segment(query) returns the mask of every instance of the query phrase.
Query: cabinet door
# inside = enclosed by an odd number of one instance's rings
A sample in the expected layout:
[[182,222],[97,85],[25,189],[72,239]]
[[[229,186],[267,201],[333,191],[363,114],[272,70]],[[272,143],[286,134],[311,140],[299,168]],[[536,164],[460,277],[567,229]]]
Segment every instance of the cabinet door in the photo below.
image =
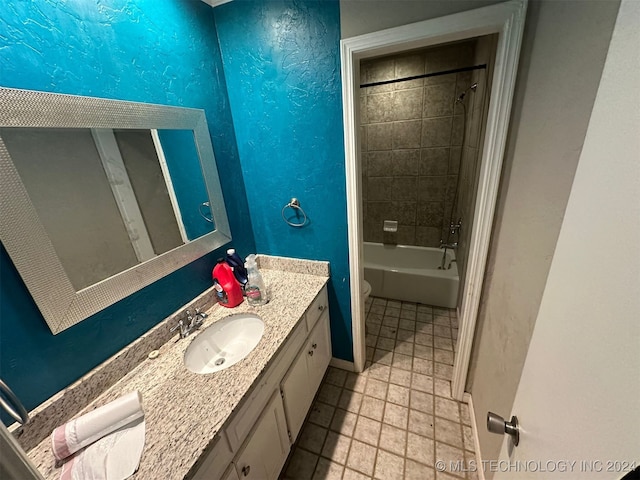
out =
[[218,438],[212,450],[208,453],[201,466],[193,476],[193,480],[216,480],[220,479],[223,473],[228,467],[233,457],[233,453],[230,448],[224,431],[218,433]]
[[309,347],[307,341],[295,359],[281,383],[281,392],[289,431],[292,443],[295,441],[304,421],[309,408],[313,399],[313,395],[310,391],[309,384],[308,362],[307,360]]
[[241,480],[276,480],[287,458],[290,447],[282,401],[279,392],[275,392],[259,418],[243,449],[235,461],[237,473]]
[[331,359],[331,345],[329,325],[329,314],[325,311],[309,336],[308,351],[314,353],[308,356],[308,371],[309,375],[308,380],[311,396],[314,397],[321,383],[327,368]]

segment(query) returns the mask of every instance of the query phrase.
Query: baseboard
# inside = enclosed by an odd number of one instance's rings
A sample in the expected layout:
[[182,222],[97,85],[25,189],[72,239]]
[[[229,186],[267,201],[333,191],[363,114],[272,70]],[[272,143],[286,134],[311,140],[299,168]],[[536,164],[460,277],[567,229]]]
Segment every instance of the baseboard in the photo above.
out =
[[485,480],[482,458],[480,450],[478,431],[478,427],[476,421],[476,417],[471,394],[466,391],[463,395],[463,401],[468,404],[471,423],[473,435],[476,460],[477,476],[478,480]]
[[350,371],[351,372],[355,372],[355,367],[353,362],[351,362],[333,357],[330,362],[330,366],[344,370]]

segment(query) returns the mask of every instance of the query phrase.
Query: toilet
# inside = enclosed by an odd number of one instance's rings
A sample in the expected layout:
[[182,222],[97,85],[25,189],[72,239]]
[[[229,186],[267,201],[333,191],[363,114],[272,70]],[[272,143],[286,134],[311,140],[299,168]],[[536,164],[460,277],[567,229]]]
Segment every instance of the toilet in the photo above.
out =
[[364,279],[363,278],[362,285],[362,294],[364,302],[367,300],[371,293],[371,285]]

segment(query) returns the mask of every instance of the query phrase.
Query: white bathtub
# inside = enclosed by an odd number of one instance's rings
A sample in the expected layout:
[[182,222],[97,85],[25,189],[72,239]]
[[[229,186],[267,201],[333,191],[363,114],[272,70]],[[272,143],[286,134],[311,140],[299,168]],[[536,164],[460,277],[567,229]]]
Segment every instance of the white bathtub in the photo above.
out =
[[455,253],[447,249],[446,267],[451,264],[451,268],[446,270],[438,270],[442,260],[443,250],[436,248],[396,245],[386,245],[375,243],[364,242],[364,277],[371,284],[372,290],[371,295],[380,297],[450,308],[456,308],[459,284],[457,262],[450,263],[455,259]]

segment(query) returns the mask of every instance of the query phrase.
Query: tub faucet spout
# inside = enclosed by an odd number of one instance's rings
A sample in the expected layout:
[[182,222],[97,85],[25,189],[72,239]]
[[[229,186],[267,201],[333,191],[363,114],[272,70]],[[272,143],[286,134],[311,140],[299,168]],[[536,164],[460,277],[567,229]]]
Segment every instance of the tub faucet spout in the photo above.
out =
[[442,249],[453,249],[458,247],[458,242],[454,242],[448,243],[441,242],[440,247]]

